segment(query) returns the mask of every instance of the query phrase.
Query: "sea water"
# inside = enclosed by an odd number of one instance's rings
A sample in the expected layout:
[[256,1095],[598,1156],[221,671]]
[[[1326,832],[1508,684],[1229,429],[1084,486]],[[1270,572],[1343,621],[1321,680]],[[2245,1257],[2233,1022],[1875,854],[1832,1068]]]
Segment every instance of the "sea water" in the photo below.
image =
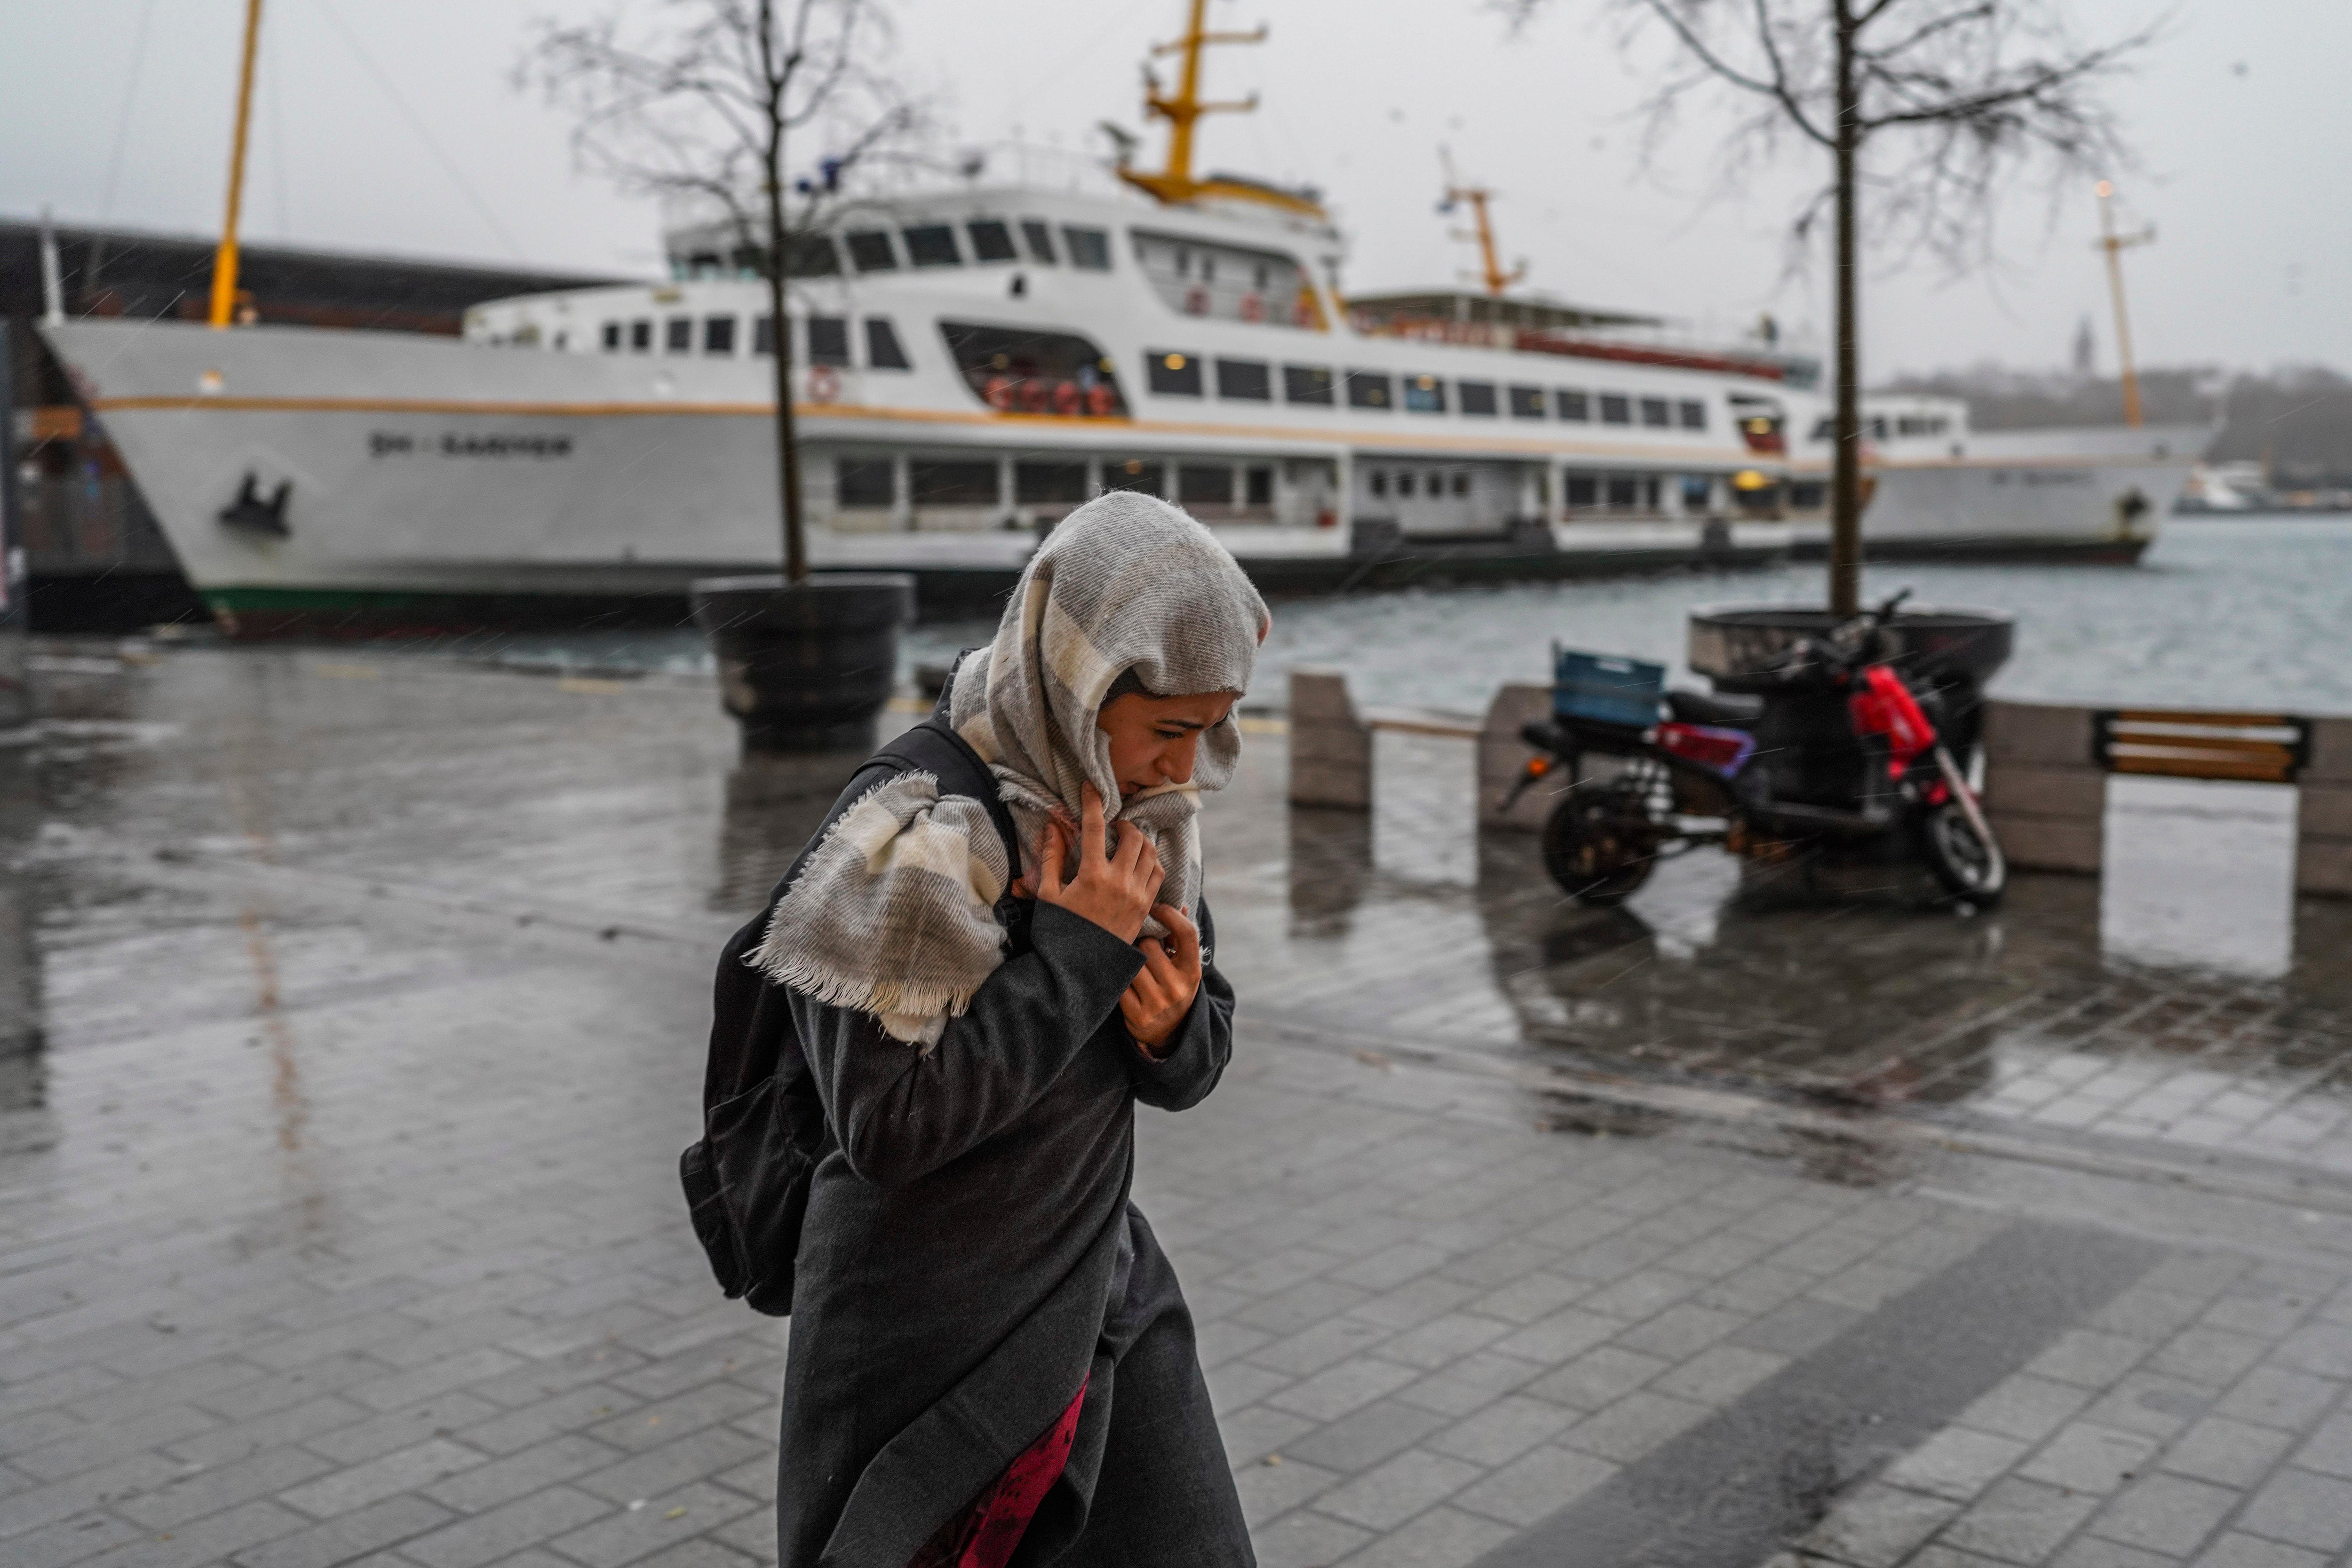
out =
[[[2352,518],[2172,518],[2138,566],[1873,564],[1864,573],[1866,601],[1910,587],[1919,603],[2002,611],[2016,618],[2015,653],[1991,685],[1997,696],[2096,705],[2196,706],[2352,715]],[[1664,662],[1684,682],[1687,612],[1701,604],[1822,603],[1827,568],[1810,561],[1761,570],[1489,587],[1438,588],[1278,601],[1249,706],[1280,706],[1291,666],[1341,669],[1360,702],[1481,711],[1501,683],[1546,681],[1552,643]],[[528,665],[622,667],[684,673],[710,668],[699,636],[687,628],[672,632],[468,639],[458,651]],[[993,621],[970,619],[913,627],[903,648],[904,675],[991,638]]]

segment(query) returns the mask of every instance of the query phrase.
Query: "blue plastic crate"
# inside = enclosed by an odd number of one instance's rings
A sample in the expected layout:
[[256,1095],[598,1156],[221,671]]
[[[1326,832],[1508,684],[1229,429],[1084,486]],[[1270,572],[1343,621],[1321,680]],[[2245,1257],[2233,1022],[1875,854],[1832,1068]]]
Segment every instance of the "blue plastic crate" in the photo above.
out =
[[1664,688],[1664,665],[1624,657],[1563,649],[1555,643],[1554,710],[1561,717],[1643,728],[1657,723]]

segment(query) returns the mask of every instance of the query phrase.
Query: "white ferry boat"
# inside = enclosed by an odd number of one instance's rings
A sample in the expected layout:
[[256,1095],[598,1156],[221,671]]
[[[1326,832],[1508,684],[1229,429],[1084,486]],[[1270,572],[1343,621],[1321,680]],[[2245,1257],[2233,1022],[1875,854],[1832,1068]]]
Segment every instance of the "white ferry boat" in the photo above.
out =
[[[1539,577],[1770,559],[1822,528],[1828,408],[1805,361],[1754,350],[1715,350],[1664,341],[1654,319],[1506,294],[1457,289],[1343,298],[1336,286],[1345,242],[1316,196],[1227,175],[1192,176],[1186,134],[1159,172],[1118,169],[1122,187],[1101,194],[1017,183],[856,201],[796,245],[787,312],[814,564],[915,570],[927,612],[972,605],[1008,587],[1043,528],[1104,487],[1163,494],[1213,526],[1268,591],[1307,591],[1473,577]],[[103,420],[194,585],[235,634],[427,628],[675,613],[692,578],[773,568],[781,554],[764,262],[714,225],[671,234],[671,281],[544,293],[477,307],[462,338],[75,319],[43,329],[90,411]],[[1991,457],[1950,408],[1918,412],[1887,413],[1864,532],[1873,546],[2130,559],[2154,530],[2165,453]],[[1185,99],[1152,105],[1190,130],[1192,61]]]

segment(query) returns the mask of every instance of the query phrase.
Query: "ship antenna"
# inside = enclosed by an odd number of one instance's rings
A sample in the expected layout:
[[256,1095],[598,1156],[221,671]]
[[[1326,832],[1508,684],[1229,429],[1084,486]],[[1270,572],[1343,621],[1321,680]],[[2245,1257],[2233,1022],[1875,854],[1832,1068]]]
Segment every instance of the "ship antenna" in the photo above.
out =
[[2132,348],[2120,255],[2123,249],[2154,241],[2156,229],[2151,225],[2133,235],[2119,235],[2116,232],[2113,210],[2114,186],[2104,179],[2095,187],[2100,203],[2102,235],[2095,245],[2105,255],[2117,336],[2120,381],[2126,425],[2137,427],[2143,425],[2141,401]]
[[1206,0],[1190,0],[1189,24],[1181,38],[1153,47],[1152,56],[1181,55],[1183,61],[1174,94],[1162,93],[1147,69],[1146,114],[1170,120],[1171,131],[1165,167],[1159,174],[1120,170],[1121,177],[1166,204],[1186,204],[1218,183],[1195,179],[1192,172],[1194,124],[1201,115],[1213,112],[1251,112],[1258,105],[1255,94],[1240,102],[1203,102],[1199,99],[1202,47],[1211,44],[1252,44],[1264,41],[1268,32],[1263,25],[1251,33],[1205,31]]
[[1445,176],[1445,193],[1438,211],[1449,214],[1456,203],[1469,204],[1475,226],[1472,232],[1453,231],[1452,238],[1477,243],[1481,260],[1481,277],[1489,296],[1501,297],[1510,286],[1523,280],[1528,267],[1524,260],[1507,273],[1503,269],[1496,253],[1488,204],[1495,193],[1487,187],[1465,184],[1456,172],[1449,150],[1441,144],[1439,152]]
[[247,147],[251,101],[263,0],[247,0],[227,196],[222,236],[216,252],[209,323],[215,329],[227,328],[233,320],[238,267],[237,230]]

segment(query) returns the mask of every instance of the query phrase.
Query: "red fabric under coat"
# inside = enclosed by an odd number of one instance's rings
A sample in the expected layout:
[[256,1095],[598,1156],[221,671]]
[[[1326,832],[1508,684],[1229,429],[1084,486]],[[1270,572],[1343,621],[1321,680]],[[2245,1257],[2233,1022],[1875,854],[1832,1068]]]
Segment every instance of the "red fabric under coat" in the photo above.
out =
[[911,1561],[908,1568],[1003,1568],[1020,1543],[1035,1511],[1063,1471],[1071,1450],[1086,1392],[1084,1379],[1079,1389],[1055,1424],[1024,1451],[962,1513],[948,1522]]

